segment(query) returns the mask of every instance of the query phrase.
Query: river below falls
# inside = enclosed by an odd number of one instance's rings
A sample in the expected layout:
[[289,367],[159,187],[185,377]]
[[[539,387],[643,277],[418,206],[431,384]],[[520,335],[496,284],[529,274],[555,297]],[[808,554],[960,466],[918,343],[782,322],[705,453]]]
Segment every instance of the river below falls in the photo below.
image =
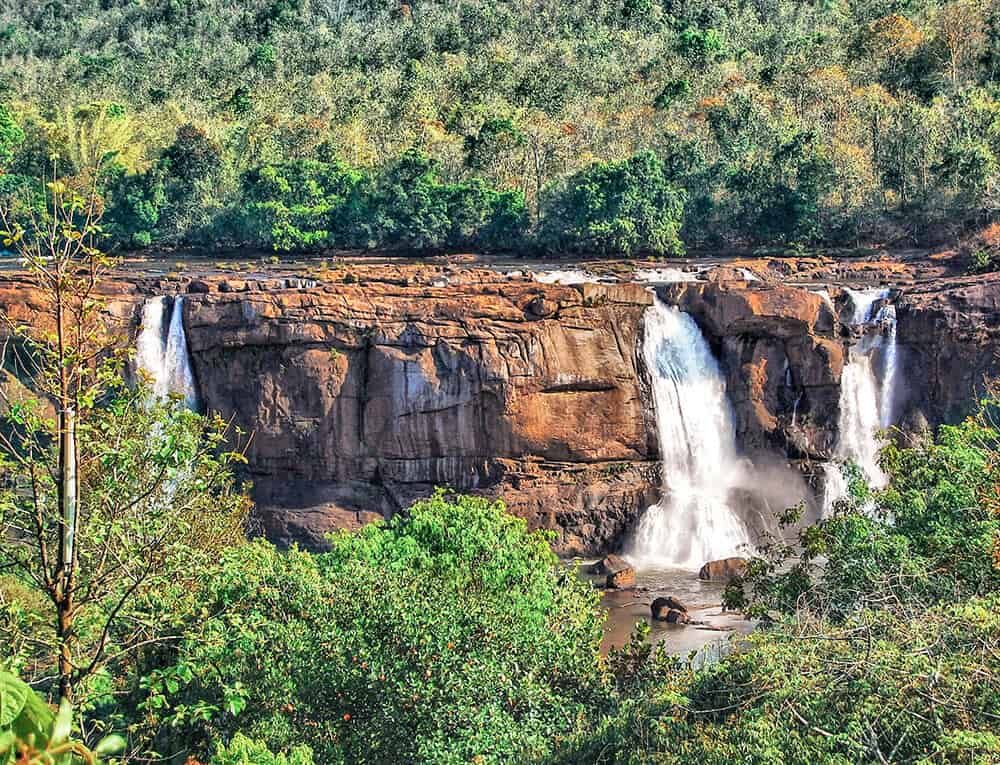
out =
[[[662,645],[672,654],[686,656],[692,652],[709,653],[714,645],[750,633],[756,624],[737,613],[723,611],[721,606],[724,583],[699,580],[696,571],[674,568],[643,568],[636,571],[636,587],[631,589],[602,591],[601,605],[607,614],[601,650],[605,654],[613,648],[620,648],[628,642],[637,622],[645,622],[652,628],[648,640]],[[654,599],[663,596],[672,596],[686,605],[692,621],[704,624],[675,625],[651,619],[650,605]],[[597,587],[602,586],[606,577],[587,573],[594,560],[577,560],[567,562],[578,567],[579,576]]]

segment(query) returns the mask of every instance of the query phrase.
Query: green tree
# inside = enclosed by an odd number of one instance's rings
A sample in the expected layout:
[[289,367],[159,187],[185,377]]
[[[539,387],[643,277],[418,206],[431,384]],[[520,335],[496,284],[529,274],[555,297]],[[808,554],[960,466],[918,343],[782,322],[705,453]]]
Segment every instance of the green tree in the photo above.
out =
[[426,155],[416,150],[408,150],[378,176],[370,204],[373,234],[376,241],[386,245],[433,251],[474,245],[486,249],[503,248],[517,241],[527,226],[527,214],[524,195],[517,191],[497,192],[479,179],[450,184],[440,178],[437,164]]
[[339,162],[321,162],[313,160],[298,160],[288,163],[262,167],[247,174],[243,182],[245,204],[243,234],[249,241],[280,250],[306,249],[368,243],[364,230],[367,214],[367,204],[363,195],[368,182],[363,174]]
[[0,103],[0,172],[4,171],[12,162],[16,150],[25,138],[24,132],[7,107]]
[[[5,363],[9,373],[22,380],[36,396],[12,397],[10,388],[3,390],[4,414],[0,437],[0,473],[4,478],[0,502],[0,567],[43,592],[51,602],[46,625],[29,624],[31,646],[55,668],[59,695],[66,701],[99,671],[160,637],[158,613],[144,610],[146,596],[165,585],[194,575],[194,569],[222,547],[241,536],[247,500],[235,490],[230,468],[240,455],[223,450],[225,427],[219,419],[204,420],[175,401],[148,403],[143,387],[131,389],[123,385],[123,353],[98,291],[109,261],[92,243],[100,231],[95,197],[72,193],[61,180],[50,183],[46,218],[32,218],[27,228],[11,218],[9,206],[0,206],[5,242],[23,257],[48,308],[26,325],[5,312],[3,318],[7,334]],[[25,642],[17,634],[9,636],[10,646]],[[16,632],[21,622],[6,623]]]
[[0,762],[4,765],[71,765],[79,762],[88,765],[95,765],[106,755],[115,754],[123,748],[125,742],[117,735],[105,736],[91,752],[82,742],[71,737],[73,709],[65,700],[55,715],[40,697],[26,684],[13,675],[0,670]]
[[619,163],[597,163],[577,173],[553,191],[550,199],[546,204],[541,233],[542,242],[551,249],[566,251],[585,251],[629,256],[642,252],[678,255],[684,250],[678,233],[682,224],[686,194],[668,179],[663,162],[653,153],[645,152]]
[[154,169],[138,175],[129,174],[123,166],[114,164],[105,172],[102,181],[106,211],[103,219],[105,232],[115,244],[129,249],[148,246],[160,238],[159,224],[168,201],[161,173]]

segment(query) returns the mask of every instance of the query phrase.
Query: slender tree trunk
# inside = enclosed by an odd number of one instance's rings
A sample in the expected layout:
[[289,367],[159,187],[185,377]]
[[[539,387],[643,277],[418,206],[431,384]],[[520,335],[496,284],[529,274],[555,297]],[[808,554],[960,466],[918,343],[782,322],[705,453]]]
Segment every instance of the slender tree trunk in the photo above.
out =
[[66,363],[65,329],[64,325],[65,301],[61,289],[56,286],[56,317],[60,383],[58,500],[61,522],[55,604],[57,612],[57,632],[59,639],[59,656],[58,661],[60,698],[72,702],[73,690],[73,645],[75,641],[74,620],[74,601],[78,499],[76,432],[76,415],[71,396],[71,388]]

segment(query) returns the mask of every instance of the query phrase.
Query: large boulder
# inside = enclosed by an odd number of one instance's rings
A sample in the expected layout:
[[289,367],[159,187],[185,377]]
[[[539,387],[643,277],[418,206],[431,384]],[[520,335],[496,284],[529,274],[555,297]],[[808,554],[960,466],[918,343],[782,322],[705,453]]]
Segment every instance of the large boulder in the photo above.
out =
[[746,575],[747,571],[747,560],[741,557],[732,557],[705,563],[700,570],[698,575],[700,580],[715,580],[728,581],[736,577],[742,577]]
[[629,564],[620,556],[613,554],[609,554],[593,564],[590,568],[590,573],[597,574],[608,574],[629,567]]
[[627,589],[635,586],[636,582],[636,574],[633,568],[629,567],[607,575],[606,584],[606,589]]
[[606,575],[606,588],[611,589],[622,589],[634,586],[636,581],[635,570],[629,563],[619,556],[611,554],[607,556],[593,565],[590,572]]
[[672,623],[687,623],[688,619],[688,609],[683,603],[669,595],[668,597],[659,597],[654,600],[651,605],[651,615],[654,620]]

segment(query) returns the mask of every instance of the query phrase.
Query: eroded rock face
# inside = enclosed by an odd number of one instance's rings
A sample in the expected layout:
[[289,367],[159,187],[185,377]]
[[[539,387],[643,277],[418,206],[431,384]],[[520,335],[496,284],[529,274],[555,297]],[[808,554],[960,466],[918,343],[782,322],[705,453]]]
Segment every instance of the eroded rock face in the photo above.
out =
[[898,338],[903,358],[903,369],[900,407],[914,425],[922,421],[931,423],[954,422],[967,415],[985,380],[1000,377],[1000,272],[950,279],[918,285],[905,291],[897,304]]
[[[275,541],[322,548],[326,533],[391,515],[439,486],[500,497],[533,528],[552,529],[560,553],[586,555],[616,550],[643,511],[659,500],[661,479],[655,421],[640,349],[643,313],[654,297],[644,286],[633,284],[548,285],[480,269],[452,267],[350,272],[317,281],[295,277],[176,279],[125,276],[108,284],[109,320],[124,335],[135,332],[145,297],[185,292],[185,327],[202,402],[253,436],[247,452],[261,529]],[[842,292],[830,287],[829,300],[804,288],[781,285],[773,275],[749,282],[737,271],[710,281],[659,286],[660,297],[694,316],[726,373],[741,450],[775,460],[808,462],[828,458],[836,442],[841,374],[851,337],[839,315],[849,308]],[[896,297],[904,423],[955,421],[972,409],[976,384],[1000,373],[1000,274],[909,284]],[[0,281],[0,301],[18,320],[33,321],[45,311],[44,300],[16,274]]]
[[705,333],[727,374],[727,388],[734,410],[738,440],[745,451],[775,450],[788,456],[825,459],[835,444],[838,413],[839,383],[845,356],[839,334],[839,320],[831,304],[807,289],[752,282],[738,287],[718,282],[674,285],[661,289],[662,299],[691,314]]
[[[523,281],[491,285],[459,284],[443,288],[399,286],[383,282],[267,292],[190,294],[186,302],[187,337],[203,401],[254,436],[247,453],[254,479],[261,487],[256,498],[264,526],[273,538],[321,546],[324,532],[356,521],[366,509],[390,514],[437,486],[496,494],[534,526],[557,530],[557,547],[565,552],[591,553],[611,546],[657,494],[656,447],[640,385],[637,350],[643,310],[653,297],[642,289],[625,288],[588,297],[578,290]],[[310,501],[299,487],[316,484],[327,487]]]
[[[828,460],[837,442],[841,377],[847,356],[847,346],[858,341],[848,325],[852,307],[845,291],[830,287],[831,301],[806,288],[783,286],[765,282],[739,285],[716,282],[672,285],[659,288],[663,299],[692,314],[706,335],[727,374],[727,387],[734,409],[739,444],[746,452],[776,452],[793,459]],[[893,295],[898,319],[897,344],[900,365],[896,380],[895,419],[906,427],[957,421],[971,412],[984,381],[1000,376],[1000,272],[978,276],[941,278],[904,287]]]

